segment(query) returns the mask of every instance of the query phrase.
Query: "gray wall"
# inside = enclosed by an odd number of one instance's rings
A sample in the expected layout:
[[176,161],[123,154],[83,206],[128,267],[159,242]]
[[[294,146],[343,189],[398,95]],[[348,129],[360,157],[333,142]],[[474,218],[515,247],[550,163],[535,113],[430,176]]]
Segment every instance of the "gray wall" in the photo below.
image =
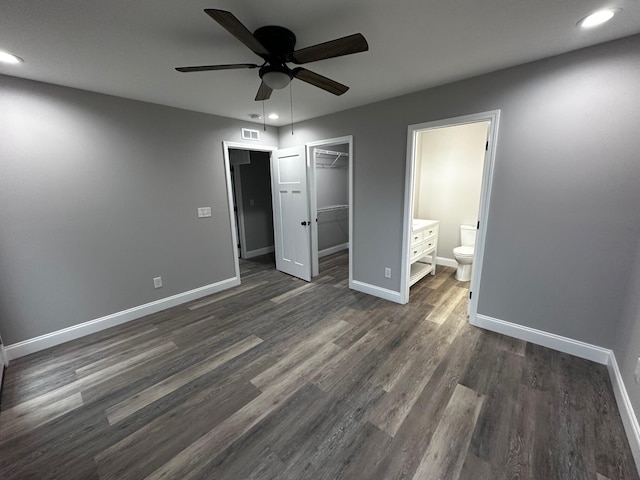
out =
[[[354,279],[392,290],[399,291],[407,125],[496,109],[502,111],[484,263],[477,311],[485,315],[611,348],[617,321],[621,316],[632,257],[640,229],[640,164],[637,160],[640,149],[640,137],[636,132],[640,119],[640,97],[637,86],[640,75],[640,35],[482,76],[297,124],[294,135],[280,129],[280,147],[354,134]],[[392,279],[384,279],[384,267],[392,267]]]
[[622,320],[618,330],[613,348],[619,368],[636,415],[640,414],[640,386],[635,382],[634,375],[637,360],[640,355],[640,242],[639,242],[635,258],[631,259],[633,271],[624,307]]
[[253,151],[250,154],[250,164],[239,165],[246,241],[246,250],[251,251],[274,246],[273,212],[272,207],[270,163],[270,153]]
[[416,163],[421,165],[416,170],[416,185],[414,197],[414,218],[439,220],[438,246],[437,255],[454,261],[453,249],[461,245],[460,224],[476,225],[478,218],[487,133],[489,122],[479,122],[468,124],[427,130],[419,133],[421,154]]
[[[224,170],[222,140],[241,142],[240,129],[254,124],[0,75],[0,284],[0,330],[7,345],[235,276]],[[212,218],[198,219],[196,208],[212,205]],[[261,134],[265,144],[277,145],[274,128]],[[162,275],[165,287],[155,290],[151,278]]]

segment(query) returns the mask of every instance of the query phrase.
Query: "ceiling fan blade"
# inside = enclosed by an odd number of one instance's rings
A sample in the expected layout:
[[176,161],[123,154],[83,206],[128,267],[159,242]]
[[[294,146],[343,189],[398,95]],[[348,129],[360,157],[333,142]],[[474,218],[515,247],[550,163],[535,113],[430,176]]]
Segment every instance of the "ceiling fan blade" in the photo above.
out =
[[288,59],[295,64],[303,64],[320,60],[367,51],[368,49],[368,43],[362,34],[359,33],[308,47],[293,52]]
[[255,101],[260,101],[269,99],[273,90],[263,82],[262,82],[259,88],[255,98]]
[[349,87],[316,73],[301,67],[297,67],[292,71],[294,77],[327,91],[335,95],[343,95],[349,88]]
[[204,11],[213,19],[255,53],[260,56],[265,56],[269,55],[269,52],[260,41],[258,41],[255,37],[231,12],[215,9],[205,9]]
[[255,64],[228,64],[226,65],[212,65],[198,66],[180,67],[176,67],[176,70],[180,72],[195,72],[208,71],[221,70],[240,69],[247,68],[251,69],[254,68],[258,68],[259,66]]

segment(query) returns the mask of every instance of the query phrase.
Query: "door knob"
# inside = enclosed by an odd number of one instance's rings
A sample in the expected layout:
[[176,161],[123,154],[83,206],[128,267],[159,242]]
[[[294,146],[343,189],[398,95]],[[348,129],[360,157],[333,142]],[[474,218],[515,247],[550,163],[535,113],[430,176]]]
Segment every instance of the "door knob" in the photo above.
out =
[[302,226],[306,226],[307,224],[307,222],[306,221],[302,221],[301,224]]

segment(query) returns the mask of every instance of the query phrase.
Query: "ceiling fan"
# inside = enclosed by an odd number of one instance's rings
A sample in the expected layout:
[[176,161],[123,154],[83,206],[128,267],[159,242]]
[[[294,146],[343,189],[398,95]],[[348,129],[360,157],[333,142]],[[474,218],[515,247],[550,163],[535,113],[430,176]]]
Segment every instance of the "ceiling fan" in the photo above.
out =
[[261,81],[255,100],[259,101],[269,99],[273,89],[283,89],[295,78],[325,90],[335,95],[343,95],[349,87],[302,67],[288,68],[287,63],[299,65],[325,59],[367,51],[369,46],[363,35],[358,33],[294,51],[296,36],[288,29],[278,26],[264,26],[259,28],[252,34],[231,12],[215,9],[204,9],[206,13],[251,50],[265,61],[262,65],[249,63],[182,67],[175,68],[180,72],[194,72],[235,69],[253,69],[258,68]]

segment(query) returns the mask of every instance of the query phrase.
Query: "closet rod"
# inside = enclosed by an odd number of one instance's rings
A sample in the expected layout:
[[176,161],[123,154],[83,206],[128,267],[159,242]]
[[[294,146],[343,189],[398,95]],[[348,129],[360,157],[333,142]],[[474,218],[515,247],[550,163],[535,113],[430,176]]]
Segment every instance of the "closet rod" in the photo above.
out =
[[348,209],[350,205],[333,205],[331,206],[317,208],[317,212],[319,213],[332,211]]
[[317,154],[336,155],[348,157],[349,155],[348,153],[344,152],[340,152],[328,150],[319,149],[315,149],[314,152]]

